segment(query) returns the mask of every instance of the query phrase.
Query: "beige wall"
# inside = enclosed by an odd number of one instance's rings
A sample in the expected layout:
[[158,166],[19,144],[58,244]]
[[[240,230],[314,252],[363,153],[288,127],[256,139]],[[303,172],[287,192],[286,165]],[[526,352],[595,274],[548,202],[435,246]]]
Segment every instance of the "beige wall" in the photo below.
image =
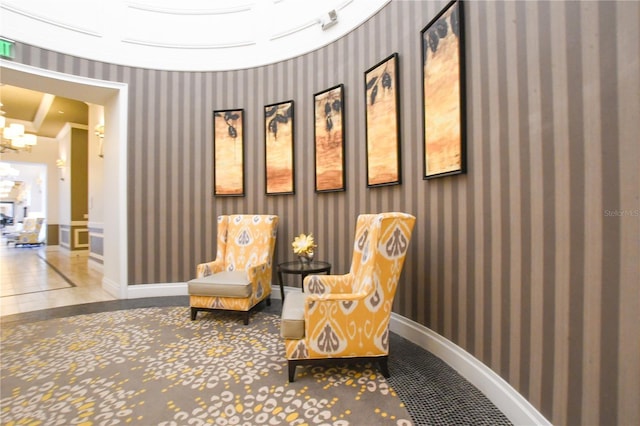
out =
[[88,166],[88,130],[67,124],[65,129],[69,130],[60,137],[58,158],[64,159],[65,163],[64,169],[60,170],[59,190],[60,234],[59,242],[62,247],[72,251],[88,251]]
[[[318,257],[332,262],[336,273],[346,272],[349,265],[353,231],[357,213],[396,210],[414,213],[418,219],[394,311],[427,326],[462,347],[496,371],[555,424],[640,424],[640,365],[638,260],[639,218],[638,135],[640,131],[640,2],[470,2],[466,3],[468,174],[426,181],[422,179],[422,132],[420,31],[446,3],[395,0],[372,19],[342,39],[318,51],[274,65],[232,72],[167,72],[105,64],[67,56],[18,43],[16,61],[53,70],[129,84],[129,277],[131,284],[185,281],[193,276],[195,264],[215,256],[215,215],[236,212],[276,213],[281,217],[275,261],[291,259],[290,242],[299,232],[312,232],[318,237]],[[400,54],[402,158],[402,186],[366,189],[363,72],[393,52]],[[345,84],[347,192],[314,194],[313,94],[339,83]],[[246,116],[246,197],[213,198],[212,139],[212,110],[244,107]],[[295,195],[265,196],[263,105],[291,99],[295,100]]]

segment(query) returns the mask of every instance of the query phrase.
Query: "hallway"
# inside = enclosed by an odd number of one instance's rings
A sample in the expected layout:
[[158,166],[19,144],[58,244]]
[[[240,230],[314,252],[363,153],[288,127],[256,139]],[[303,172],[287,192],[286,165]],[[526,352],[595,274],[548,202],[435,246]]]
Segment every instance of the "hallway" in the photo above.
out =
[[0,247],[0,316],[17,314],[52,308],[95,302],[114,300],[116,299],[101,288],[102,274],[98,269],[88,266],[87,256],[71,257],[64,253],[53,250],[48,250],[44,247],[20,247],[7,246],[4,242]]

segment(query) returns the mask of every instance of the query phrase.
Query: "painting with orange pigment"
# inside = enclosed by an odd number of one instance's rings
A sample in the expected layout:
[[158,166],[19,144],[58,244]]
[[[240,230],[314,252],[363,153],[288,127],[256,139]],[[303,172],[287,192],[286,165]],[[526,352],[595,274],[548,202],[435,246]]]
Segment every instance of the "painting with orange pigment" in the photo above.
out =
[[462,1],[457,0],[448,4],[422,31],[424,123],[424,179],[462,173],[465,171],[464,115],[464,94],[463,37],[464,33]]
[[294,188],[294,144],[294,102],[292,100],[284,102],[265,106],[264,110],[265,118],[265,135],[266,195],[285,194],[294,194]]
[[367,187],[401,184],[400,157],[399,100],[399,86],[398,82],[399,74],[398,54],[394,53],[390,56],[365,72],[365,94],[367,161]]
[[344,169],[345,164],[344,131],[343,124],[344,120],[343,97],[344,86],[342,84],[314,94],[314,113],[315,169],[315,192],[345,191]]
[[214,196],[244,196],[244,135],[243,126],[244,112],[241,108],[235,110],[226,110],[214,111],[213,121],[214,125]]

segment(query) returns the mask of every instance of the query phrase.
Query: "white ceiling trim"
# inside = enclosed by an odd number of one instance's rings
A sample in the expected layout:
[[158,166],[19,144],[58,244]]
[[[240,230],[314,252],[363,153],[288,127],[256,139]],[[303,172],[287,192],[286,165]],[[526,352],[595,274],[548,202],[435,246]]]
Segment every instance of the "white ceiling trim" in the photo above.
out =
[[0,4],[0,8],[4,9],[8,11],[25,17],[30,19],[61,28],[75,32],[95,37],[102,37],[102,35],[96,31],[80,27],[75,25],[71,25],[35,14],[33,12],[27,11],[17,8],[14,6],[3,3]]
[[216,15],[237,13],[249,11],[254,7],[253,3],[241,6],[227,8],[207,9],[185,9],[163,8],[155,6],[129,2],[128,7],[130,8],[148,12],[161,13],[175,15]]
[[[146,0],[82,0],[75,8],[64,2],[55,9],[50,0],[2,0],[2,12],[9,11],[3,16],[2,29],[3,36],[13,40],[64,54],[111,64],[171,71],[220,71],[237,70],[269,65],[303,55],[332,43],[351,32],[386,6],[392,0],[298,0],[294,1],[240,0],[219,8],[200,7],[209,4],[204,0],[163,1],[161,6],[148,5]],[[334,9],[338,14],[336,25],[323,29],[320,22]],[[44,13],[56,10],[48,19]]]
[[181,44],[161,43],[153,41],[149,41],[126,38],[122,40],[125,43],[134,44],[144,46],[161,48],[172,49],[221,49],[241,47],[255,45],[256,41],[244,41],[221,44],[205,44],[201,45],[193,44]]
[[316,19],[318,20],[313,20],[301,25],[284,31],[276,34],[269,39],[271,40],[275,40],[292,35],[298,32],[302,31],[315,25],[321,23],[320,19]]

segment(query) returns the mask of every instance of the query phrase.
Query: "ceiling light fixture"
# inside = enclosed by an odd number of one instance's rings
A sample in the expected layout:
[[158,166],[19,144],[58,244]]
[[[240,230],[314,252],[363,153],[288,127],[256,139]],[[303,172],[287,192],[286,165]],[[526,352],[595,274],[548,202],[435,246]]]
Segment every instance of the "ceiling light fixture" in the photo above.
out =
[[24,125],[17,123],[12,123],[7,126],[6,119],[0,115],[0,119],[2,138],[0,145],[0,153],[3,153],[9,150],[17,152],[20,151],[25,151],[30,152],[33,146],[37,145],[37,136],[34,134],[25,133],[25,129]]

